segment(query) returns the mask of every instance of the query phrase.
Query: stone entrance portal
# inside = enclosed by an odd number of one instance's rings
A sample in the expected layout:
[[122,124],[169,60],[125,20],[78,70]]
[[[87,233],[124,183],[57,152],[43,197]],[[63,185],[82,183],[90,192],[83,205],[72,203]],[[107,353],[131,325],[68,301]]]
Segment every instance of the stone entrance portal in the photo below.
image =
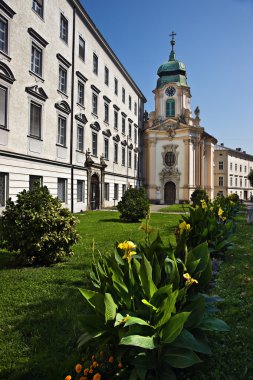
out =
[[94,210],[99,209],[99,179],[97,175],[95,174],[93,174],[91,178],[91,185],[90,202],[90,206],[91,210]]
[[164,203],[167,204],[175,204],[176,198],[176,187],[174,183],[170,181],[166,183],[164,189]]

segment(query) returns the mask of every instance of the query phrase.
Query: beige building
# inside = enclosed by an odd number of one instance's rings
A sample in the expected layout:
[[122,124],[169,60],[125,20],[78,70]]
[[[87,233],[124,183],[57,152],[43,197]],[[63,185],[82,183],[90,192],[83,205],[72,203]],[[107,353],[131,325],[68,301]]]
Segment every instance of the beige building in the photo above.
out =
[[145,150],[144,171],[145,183],[148,193],[148,195],[152,202],[168,204],[178,203],[190,200],[191,193],[197,188],[204,188],[212,199],[214,194],[214,171],[213,173],[214,145],[218,142],[215,138],[209,135],[200,124],[200,112],[198,107],[195,109],[193,117],[190,105],[191,93],[190,88],[187,83],[186,69],[184,64],[176,59],[174,48],[175,42],[174,38],[175,34],[173,32],[171,42],[172,47],[169,60],[160,66],[157,73],[159,77],[157,81],[157,85],[154,91],[155,97],[155,111],[146,116],[146,121],[144,127],[144,142]]
[[240,148],[234,149],[228,148],[223,145],[225,144],[215,145],[214,159],[215,163],[214,177],[215,191],[214,193],[216,197],[219,194],[227,196],[235,192],[242,200],[250,200],[253,193],[253,187],[250,186],[250,183],[247,177],[250,171],[253,170],[253,156],[247,153]]
[[14,199],[17,193],[32,186],[36,179],[48,187],[52,194],[59,197],[66,206],[75,211],[111,206],[119,200],[128,186],[139,186],[140,174],[140,160],[139,137],[142,129],[144,96],[89,17],[78,0],[60,0],[56,1],[36,0],[0,0],[0,207],[4,207],[8,195]]

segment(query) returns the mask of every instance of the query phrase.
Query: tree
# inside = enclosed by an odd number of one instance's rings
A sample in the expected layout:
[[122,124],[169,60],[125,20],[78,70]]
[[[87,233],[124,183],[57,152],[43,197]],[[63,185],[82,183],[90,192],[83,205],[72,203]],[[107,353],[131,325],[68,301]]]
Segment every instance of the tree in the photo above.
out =
[[137,222],[141,219],[145,218],[148,212],[149,208],[149,201],[143,188],[135,189],[137,188],[129,188],[125,193],[122,198],[122,200],[118,203],[117,207],[120,214],[120,218],[126,221],[133,222]]
[[71,249],[72,245],[78,241],[79,236],[75,227],[77,223],[77,219],[73,216],[68,209],[64,208],[58,198],[54,198],[46,187],[40,187],[39,183],[35,183],[34,188],[29,191],[23,190],[18,194],[16,204],[10,198],[7,202],[6,207],[0,219],[1,229],[1,237],[0,235],[1,245],[11,251],[16,251],[21,254],[18,257],[22,263],[29,264],[40,264],[47,265],[59,261],[61,257],[72,254]]
[[253,188],[253,170],[251,169],[248,175],[248,179],[250,182],[250,184]]

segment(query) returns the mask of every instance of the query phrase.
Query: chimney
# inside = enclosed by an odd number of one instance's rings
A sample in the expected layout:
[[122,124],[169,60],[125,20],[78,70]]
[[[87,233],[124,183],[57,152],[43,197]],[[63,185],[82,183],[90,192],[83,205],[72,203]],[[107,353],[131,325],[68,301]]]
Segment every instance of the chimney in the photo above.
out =
[[237,151],[241,152],[241,148],[236,148],[236,152]]
[[224,147],[224,143],[219,144],[223,147]]

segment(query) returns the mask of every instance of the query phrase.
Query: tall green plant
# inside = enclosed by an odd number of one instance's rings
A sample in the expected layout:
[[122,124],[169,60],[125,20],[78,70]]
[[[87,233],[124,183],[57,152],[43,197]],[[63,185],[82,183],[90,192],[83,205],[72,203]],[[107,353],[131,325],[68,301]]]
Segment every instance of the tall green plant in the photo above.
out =
[[175,257],[172,247],[165,247],[159,235],[152,241],[146,238],[144,243],[136,247],[134,243],[128,241],[118,244],[113,253],[109,255],[101,257],[93,262],[91,271],[92,289],[80,289],[81,293],[86,300],[88,311],[83,321],[84,333],[80,338],[79,345],[95,344],[100,347],[110,344],[121,358],[127,373],[125,379],[159,379],[163,378],[176,379],[176,375],[173,368],[184,368],[202,362],[200,354],[211,354],[204,331],[211,330],[227,331],[228,327],[224,322],[209,315],[207,299],[213,301],[201,293],[208,283],[211,271],[210,258],[207,244],[203,243],[188,252],[186,248],[183,257]]
[[54,198],[46,187],[42,187],[38,184],[35,184],[34,189],[29,191],[24,190],[17,195],[17,201],[14,203],[10,198],[7,202],[6,207],[0,219],[1,227],[1,238],[3,246],[10,251],[17,251],[21,254],[18,257],[21,262],[27,264],[41,264],[46,265],[54,263],[64,256],[71,254],[71,246],[78,241],[79,236],[76,229],[77,219],[72,215],[68,209],[64,208],[58,198]]

